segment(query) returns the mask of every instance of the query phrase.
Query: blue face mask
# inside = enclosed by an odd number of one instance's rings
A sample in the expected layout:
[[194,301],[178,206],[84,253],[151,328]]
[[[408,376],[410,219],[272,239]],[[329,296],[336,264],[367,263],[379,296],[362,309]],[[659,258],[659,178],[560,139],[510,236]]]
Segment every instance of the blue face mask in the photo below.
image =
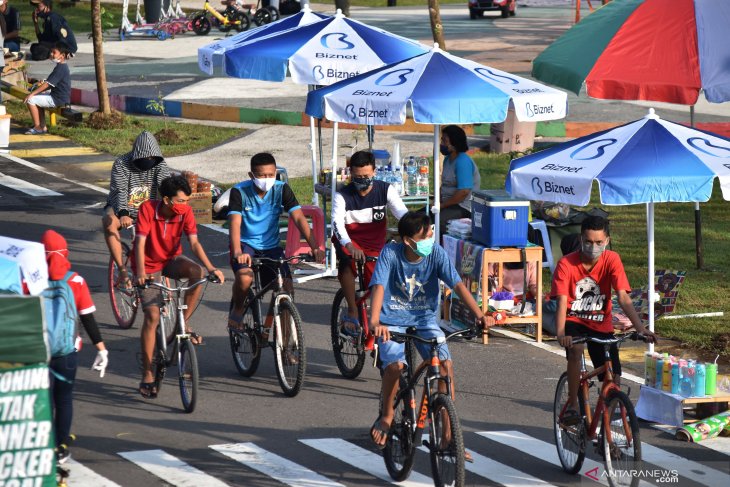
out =
[[448,145],[442,144],[440,146],[440,153],[445,156],[448,156],[450,153]]
[[432,253],[435,242],[435,238],[431,237],[420,241],[415,242],[416,246],[415,247],[410,247],[419,257],[423,258],[427,257]]

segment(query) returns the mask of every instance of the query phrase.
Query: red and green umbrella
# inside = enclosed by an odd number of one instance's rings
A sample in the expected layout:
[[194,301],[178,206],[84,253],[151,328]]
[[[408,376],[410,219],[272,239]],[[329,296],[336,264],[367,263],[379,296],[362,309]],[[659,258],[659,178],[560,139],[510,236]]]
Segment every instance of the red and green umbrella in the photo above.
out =
[[708,101],[718,103],[730,100],[730,0],[613,0],[575,25],[540,54],[533,62],[532,75],[538,80],[564,88],[579,94],[584,82],[588,96],[602,99],[625,100],[641,100],[694,105],[702,89]]

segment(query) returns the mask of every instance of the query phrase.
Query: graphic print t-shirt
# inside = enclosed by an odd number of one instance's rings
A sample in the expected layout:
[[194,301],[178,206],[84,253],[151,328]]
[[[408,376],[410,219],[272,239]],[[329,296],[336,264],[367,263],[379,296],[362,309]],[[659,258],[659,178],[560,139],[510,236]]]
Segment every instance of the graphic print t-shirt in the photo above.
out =
[[612,290],[623,290],[627,292],[631,289],[619,256],[616,252],[605,250],[589,273],[582,264],[579,252],[574,252],[563,257],[559,262],[556,268],[552,284],[552,296],[568,296],[566,319],[581,324],[598,332],[607,333],[613,332],[611,294]]
[[402,326],[415,326],[419,328],[432,328],[437,326],[436,315],[438,304],[439,278],[452,290],[461,280],[442,246],[435,245],[433,251],[429,256],[414,263],[408,261],[405,255],[404,243],[389,243],[384,247],[376,264],[375,269],[370,285],[382,285],[384,289],[384,296],[380,319],[383,324]]

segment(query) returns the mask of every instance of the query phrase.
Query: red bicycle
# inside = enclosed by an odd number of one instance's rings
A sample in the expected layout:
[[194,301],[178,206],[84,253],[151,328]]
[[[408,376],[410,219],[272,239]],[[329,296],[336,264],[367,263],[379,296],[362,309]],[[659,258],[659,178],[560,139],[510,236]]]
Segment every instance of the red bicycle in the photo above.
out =
[[367,257],[364,261],[356,260],[359,288],[356,292],[356,299],[360,329],[359,333],[355,335],[346,334],[343,330],[343,322],[347,314],[348,308],[343,289],[338,290],[334,298],[331,317],[331,340],[336,363],[342,375],[346,378],[353,379],[359,376],[365,363],[366,352],[374,350],[374,336],[369,328],[368,315],[370,290],[366,288],[364,280],[364,272],[365,262],[377,262],[377,257]]

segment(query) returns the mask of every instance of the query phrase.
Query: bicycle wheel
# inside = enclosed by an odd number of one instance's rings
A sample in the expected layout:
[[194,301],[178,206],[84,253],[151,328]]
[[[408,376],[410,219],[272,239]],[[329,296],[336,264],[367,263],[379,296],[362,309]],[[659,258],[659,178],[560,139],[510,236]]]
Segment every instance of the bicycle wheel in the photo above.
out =
[[259,8],[255,13],[253,17],[254,23],[258,26],[264,25],[269,23],[272,21],[272,17],[271,12],[264,8]]
[[192,413],[196,406],[198,392],[199,378],[198,364],[194,345],[188,340],[182,340],[180,347],[180,361],[178,365],[179,377],[179,385],[182,403],[186,413]]
[[430,455],[433,479],[435,487],[443,487],[447,486],[462,487],[465,481],[465,455],[463,439],[463,434],[453,401],[450,397],[444,394],[438,394],[433,401],[431,407],[431,436]]
[[242,32],[248,30],[251,24],[251,20],[248,13],[242,12],[238,12],[234,15],[233,19],[235,27],[238,32]]
[[[563,468],[567,473],[574,474],[579,471],[583,463],[586,452],[586,439],[585,422],[581,420],[578,424],[569,426],[562,424],[560,417],[563,407],[568,400],[568,379],[567,372],[564,372],[559,379],[555,395],[553,412],[554,414],[554,432],[557,451]],[[581,409],[581,414],[583,411],[583,402],[579,391],[579,402]]]
[[199,14],[194,16],[191,22],[192,26],[192,29],[196,35],[206,35],[210,32],[211,28],[211,23],[207,16],[203,14]]
[[[133,286],[128,289],[124,287],[124,283],[119,283],[120,273],[119,269],[114,260],[110,257],[108,269],[108,276],[109,294],[113,312],[115,319],[120,327],[124,329],[128,329],[133,325],[136,315],[138,306],[136,289]],[[131,265],[130,249],[126,243],[122,242],[122,261],[129,277],[133,276]]]
[[[161,331],[158,330],[156,337],[156,347],[154,352],[152,365],[154,369],[154,380],[158,395],[159,393],[165,376],[168,363],[167,359],[168,355],[166,354],[164,345],[161,342]],[[175,352],[171,349],[167,349],[171,355]]]
[[[409,476],[413,466],[416,451],[410,405],[410,399],[406,396],[401,402],[395,404],[394,416],[383,453],[386,468],[391,478],[397,481],[403,481]],[[407,385],[404,377],[401,374],[400,383],[400,390],[403,390]],[[381,404],[380,409],[382,412],[382,404],[383,400],[381,395]]]
[[640,434],[638,420],[632,403],[626,394],[618,390],[609,395],[607,402],[607,409],[604,415],[601,431],[601,439],[608,482],[610,486],[628,486],[635,487],[639,482],[639,478],[632,475],[632,471],[637,473],[642,467]]
[[365,361],[365,352],[363,344],[362,332],[356,337],[349,336],[341,332],[342,318],[347,315],[348,307],[344,296],[344,292],[341,288],[336,294],[333,303],[331,317],[331,339],[335,360],[338,368],[342,376],[349,379],[353,379],[359,376],[363,368]]
[[279,317],[281,325],[281,337],[274,336],[275,350],[276,370],[280,385],[285,395],[291,397],[298,394],[303,382],[306,364],[306,356],[300,315],[294,304],[287,299],[282,299],[279,305]]
[[[255,328],[255,324],[252,306],[247,306],[241,321],[242,329],[238,330],[228,327],[230,345],[234,363],[239,373],[245,377],[251,377],[256,371],[259,365],[261,354],[261,346],[260,337]],[[250,297],[254,294],[250,292]]]
[[[162,291],[163,303],[160,307],[160,321],[159,325],[161,329],[162,336],[164,336],[166,340],[166,344],[169,346],[175,338],[177,333],[176,322],[177,324],[174,298],[171,294],[165,291]],[[170,282],[165,282],[165,285],[169,286]]]
[[268,10],[271,16],[271,21],[276,21],[280,19],[280,14],[277,8],[273,6],[269,6],[267,7],[263,7]]

